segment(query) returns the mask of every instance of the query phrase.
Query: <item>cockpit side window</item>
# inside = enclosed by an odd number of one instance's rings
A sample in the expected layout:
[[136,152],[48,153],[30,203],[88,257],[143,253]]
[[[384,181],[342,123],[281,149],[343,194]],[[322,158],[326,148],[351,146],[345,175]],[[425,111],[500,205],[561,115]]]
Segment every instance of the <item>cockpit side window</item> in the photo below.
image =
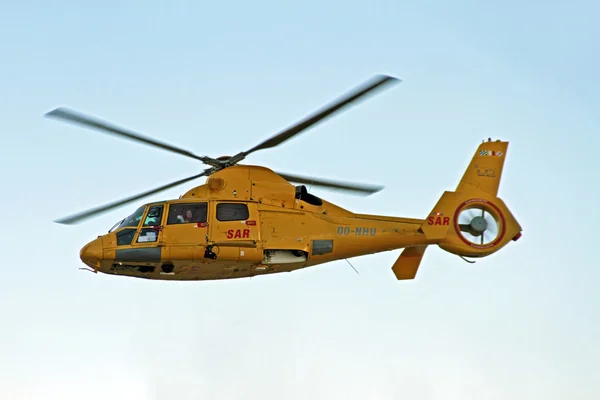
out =
[[156,228],[161,225],[164,206],[162,205],[151,205],[148,207],[148,211],[144,220],[143,227],[140,231],[137,241],[139,243],[157,242],[158,238],[158,234],[159,230]]
[[202,223],[207,221],[207,204],[205,201],[200,203],[174,204],[170,205],[167,223],[168,224]]
[[144,227],[149,226],[156,226],[160,225],[162,221],[163,209],[163,205],[154,205],[150,206],[143,225]]

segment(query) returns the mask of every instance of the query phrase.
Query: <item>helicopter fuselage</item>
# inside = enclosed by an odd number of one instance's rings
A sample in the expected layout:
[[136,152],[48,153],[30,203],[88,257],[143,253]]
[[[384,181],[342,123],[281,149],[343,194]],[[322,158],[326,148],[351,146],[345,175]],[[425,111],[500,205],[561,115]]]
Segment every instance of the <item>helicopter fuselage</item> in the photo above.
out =
[[304,186],[295,186],[265,167],[235,165],[212,175],[205,184],[194,188],[177,200],[161,201],[146,204],[119,223],[109,232],[84,246],[80,253],[82,261],[95,272],[152,279],[173,280],[207,280],[237,278],[290,271],[338,260],[411,246],[431,244],[419,229],[425,220],[360,214],[356,214],[309,194]]

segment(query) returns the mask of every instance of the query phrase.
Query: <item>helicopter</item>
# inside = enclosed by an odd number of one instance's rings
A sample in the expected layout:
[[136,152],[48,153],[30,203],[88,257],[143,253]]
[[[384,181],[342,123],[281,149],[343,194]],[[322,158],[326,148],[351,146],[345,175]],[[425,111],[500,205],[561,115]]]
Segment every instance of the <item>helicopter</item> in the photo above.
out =
[[383,187],[299,176],[275,171],[263,166],[239,164],[255,151],[276,147],[357,101],[401,80],[387,75],[377,75],[334,102],[250,149],[233,155],[213,158],[196,154],[64,107],[56,108],[45,115],[198,160],[208,166],[201,172],[154,189],[55,221],[62,224],[71,225],[201,177],[206,177],[205,183],[188,190],[177,199],[155,201],[139,206],[133,213],[116,223],[109,231],[86,244],[80,249],[80,258],[90,272],[138,278],[181,281],[244,278],[298,270],[344,259],[398,249],[403,250],[391,268],[397,280],[414,280],[427,248],[434,245],[471,263],[469,259],[487,257],[522,236],[522,228],[504,202],[497,195],[509,142],[489,138],[478,146],[455,191],[445,191],[424,219],[355,213],[308,192],[306,184],[367,195],[381,191]]

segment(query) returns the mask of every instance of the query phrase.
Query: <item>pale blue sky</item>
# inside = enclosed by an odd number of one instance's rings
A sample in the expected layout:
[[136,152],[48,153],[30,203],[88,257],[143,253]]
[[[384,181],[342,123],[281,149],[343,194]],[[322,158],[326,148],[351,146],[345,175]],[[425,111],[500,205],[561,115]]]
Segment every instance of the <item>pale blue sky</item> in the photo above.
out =
[[[320,2],[309,0],[285,5],[275,2],[156,2],[106,1],[101,3],[22,1],[3,4],[0,28],[0,165],[4,211],[0,347],[0,399],[335,399],[597,399],[600,395],[600,296],[597,290],[600,268],[596,255],[598,208],[600,100],[598,3],[590,1],[536,1]],[[219,282],[165,283],[80,272],[79,248],[146,200],[76,226],[55,225],[54,219],[192,174],[204,166],[191,160],[42,117],[56,106],[69,106],[201,154],[219,156],[247,149],[379,72],[398,76],[403,82],[279,147],[252,155],[248,161],[288,172],[383,184],[387,189],[366,199],[317,189],[312,192],[354,211],[424,218],[444,190],[453,190],[478,144],[487,136],[511,141],[500,193],[525,229],[522,240],[473,265],[436,248],[428,251],[415,282],[397,282],[390,269],[400,251],[352,259],[359,276],[343,261],[288,274]],[[150,199],[177,198],[189,184]]]

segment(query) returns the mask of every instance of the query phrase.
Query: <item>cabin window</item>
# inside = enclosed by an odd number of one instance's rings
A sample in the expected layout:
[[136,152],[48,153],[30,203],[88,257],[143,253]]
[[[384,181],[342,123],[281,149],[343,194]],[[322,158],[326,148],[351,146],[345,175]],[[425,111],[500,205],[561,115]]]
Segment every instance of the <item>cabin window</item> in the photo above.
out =
[[243,203],[218,203],[216,211],[216,218],[220,221],[241,221],[249,219],[249,212],[247,204]]
[[143,226],[157,226],[161,224],[163,211],[163,205],[152,205],[154,206],[150,206],[144,222]]
[[195,203],[173,204],[170,205],[167,224],[172,224],[199,223],[207,221],[207,205],[206,201],[201,203]]
[[136,232],[136,229],[125,229],[116,233],[117,242],[117,246],[121,246],[130,245],[132,242]]

